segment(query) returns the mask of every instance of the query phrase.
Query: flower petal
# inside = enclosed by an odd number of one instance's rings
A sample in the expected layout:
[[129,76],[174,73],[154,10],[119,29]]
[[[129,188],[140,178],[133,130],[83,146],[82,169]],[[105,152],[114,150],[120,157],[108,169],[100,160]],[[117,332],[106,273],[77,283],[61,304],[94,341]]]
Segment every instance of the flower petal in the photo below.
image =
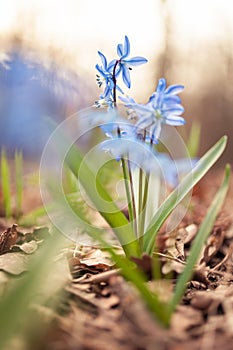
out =
[[163,99],[165,104],[167,105],[176,104],[180,104],[181,102],[181,100],[179,96],[173,95],[168,94],[170,95],[168,95],[164,94],[164,98]]
[[133,107],[135,111],[141,113],[150,114],[150,115],[154,113],[153,108],[151,108],[151,105],[145,105],[139,104],[135,104]]
[[153,122],[153,117],[151,116],[146,116],[148,117],[143,117],[139,119],[137,123],[135,124],[135,128],[138,130],[143,130],[150,126]]
[[177,105],[169,106],[162,109],[162,113],[164,113],[166,115],[172,114],[177,115],[181,115],[184,111],[184,109],[182,105],[178,104]]
[[178,126],[183,125],[186,123],[184,118],[176,116],[177,115],[169,115],[166,119],[166,124],[174,126]]
[[183,91],[184,90],[184,86],[182,85],[172,85],[168,87],[165,91],[166,94],[173,94],[171,95],[177,94]]
[[100,65],[98,64],[97,63],[95,67],[101,75],[105,77],[105,74],[102,68],[103,67],[98,66]]
[[122,75],[123,81],[128,88],[130,88],[131,84],[129,69],[124,65],[122,65]]
[[112,72],[113,68],[115,65],[117,60],[115,59],[111,61],[110,61],[107,67],[107,70],[108,72]]
[[124,94],[123,90],[117,85],[116,84],[116,89],[122,94]]
[[113,138],[114,126],[114,124],[112,123],[107,123],[100,126],[100,127],[103,132],[104,132],[107,137],[112,138]]
[[154,144],[154,140],[157,144],[156,140],[157,142],[161,133],[161,123],[162,122],[158,121],[150,128],[150,136],[153,141]]
[[123,102],[125,106],[129,108],[133,108],[134,104],[136,104],[136,102],[133,98],[129,96],[126,96],[122,97],[124,96],[119,96],[119,99]]
[[129,40],[127,36],[125,36],[124,47],[124,52],[121,58],[123,59],[123,58],[127,57],[130,53],[130,44]]
[[117,47],[117,53],[119,57],[122,57],[124,53],[123,48],[123,44],[118,44]]
[[127,60],[124,60],[123,58],[122,62],[126,62],[127,64],[131,66],[135,66],[143,64],[148,62],[149,61],[145,58],[140,56],[136,56],[136,57],[131,58]]
[[98,53],[101,59],[104,70],[107,70],[107,60],[104,54],[102,54],[99,50]]
[[160,78],[157,86],[156,91],[157,93],[164,92],[166,87],[166,79],[164,78]]

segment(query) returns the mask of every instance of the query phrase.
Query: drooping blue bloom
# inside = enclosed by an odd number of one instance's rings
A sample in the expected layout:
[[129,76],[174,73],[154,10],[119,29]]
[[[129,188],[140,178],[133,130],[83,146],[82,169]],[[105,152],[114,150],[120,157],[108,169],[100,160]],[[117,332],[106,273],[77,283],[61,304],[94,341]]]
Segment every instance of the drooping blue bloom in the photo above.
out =
[[119,96],[119,99],[124,103],[125,107],[132,109],[133,109],[136,104],[137,104],[135,100],[132,97],[128,96]]
[[150,173],[158,174],[163,180],[166,184],[172,188],[176,187],[183,176],[192,170],[196,163],[197,163],[198,159],[192,158],[193,159],[187,158],[173,159],[166,153],[159,153],[154,150],[152,152],[152,156],[146,158],[143,164],[143,169]]
[[107,137],[112,139],[119,138],[125,138],[136,139],[137,137],[135,133],[135,129],[134,125],[127,122],[122,118],[119,117],[112,121],[101,124],[100,127]]
[[115,135],[109,139],[104,141],[100,144],[100,148],[105,151],[109,153],[112,157],[118,161],[122,158],[130,160],[131,167],[139,166],[143,168],[143,163],[148,155],[149,147],[143,142],[142,142],[126,132],[124,132],[117,136]]
[[132,68],[130,67],[143,64],[147,62],[147,59],[143,57],[139,56],[128,58],[128,57],[130,53],[130,44],[129,40],[127,36],[125,36],[124,44],[118,44],[117,49],[117,53],[119,57],[118,64],[116,71],[116,75],[122,74],[122,78],[125,85],[129,88],[130,88],[131,84],[130,76],[130,72],[129,72]]
[[100,146],[101,149],[109,153],[112,157],[118,161],[122,158],[128,159],[130,161],[130,165],[131,169],[140,168],[147,173],[154,174],[161,178],[164,182],[172,188],[177,186],[181,176],[192,170],[197,161],[196,159],[179,159],[173,160],[168,154],[164,153],[159,153],[157,152],[144,142],[137,139],[130,134],[125,133],[120,136],[114,136],[109,139],[102,142]]
[[[102,62],[102,66],[101,66],[98,64],[95,66],[100,75],[101,76],[97,75],[97,82],[100,88],[102,85],[104,80],[105,84],[105,88],[102,98],[107,98],[111,95],[114,84],[112,77],[112,73],[108,64],[106,58],[99,50],[98,53],[100,57]],[[102,80],[101,78],[102,76]]]
[[159,138],[161,131],[162,125],[165,124],[176,126],[185,124],[184,118],[180,116],[184,111],[180,97],[176,95],[184,90],[184,86],[180,85],[172,85],[166,88],[166,81],[164,78],[160,78],[156,90],[151,96],[147,104],[139,104],[135,102],[132,98],[128,97],[119,97],[124,102],[125,106],[134,110],[138,116],[138,120],[135,126],[139,132],[145,130],[149,132],[149,136],[150,140],[156,143]]
[[[95,68],[96,68],[99,74],[97,76],[97,82],[99,87],[101,87],[104,82],[105,84],[105,88],[103,94],[100,95],[100,101],[97,101],[96,105],[99,107],[102,105],[106,105],[111,106],[113,101],[113,91],[114,87],[113,74],[113,69],[114,61],[111,61],[108,65],[105,55],[99,51],[98,52],[102,62],[102,66],[98,64],[96,64]],[[123,94],[123,92],[120,87],[116,84],[116,88],[119,92]]]

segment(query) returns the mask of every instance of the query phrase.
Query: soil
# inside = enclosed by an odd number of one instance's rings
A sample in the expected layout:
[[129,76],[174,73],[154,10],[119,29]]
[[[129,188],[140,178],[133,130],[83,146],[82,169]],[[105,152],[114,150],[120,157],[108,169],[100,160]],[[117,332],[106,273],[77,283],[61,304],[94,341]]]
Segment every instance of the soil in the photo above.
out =
[[[200,255],[199,261],[192,279],[189,283],[182,301],[173,315],[170,329],[164,329],[149,311],[133,286],[121,277],[120,273],[111,262],[105,252],[95,247],[82,247],[73,255],[74,247],[70,246],[67,256],[69,264],[69,278],[63,289],[63,297],[59,304],[53,311],[53,316],[46,321],[46,327],[42,333],[34,334],[33,341],[27,340],[27,349],[46,350],[72,350],[76,349],[91,350],[117,350],[207,350],[232,349],[233,333],[233,217],[232,209],[233,199],[233,181],[226,201],[209,238]],[[177,230],[171,235],[167,235],[162,228],[158,241],[162,273],[170,274],[174,285],[177,277],[182,270],[182,264],[188,255],[190,247],[200,224],[222,179],[223,171],[215,169],[203,178],[199,184],[195,187],[192,198],[191,209],[185,217]],[[0,246],[4,250],[4,240],[3,233],[10,235],[12,241],[5,242],[6,249],[15,244],[15,227],[2,227],[2,242]],[[168,259],[169,254],[173,255],[174,259]],[[169,290],[165,296],[169,299]],[[149,280],[147,284],[154,284]]]

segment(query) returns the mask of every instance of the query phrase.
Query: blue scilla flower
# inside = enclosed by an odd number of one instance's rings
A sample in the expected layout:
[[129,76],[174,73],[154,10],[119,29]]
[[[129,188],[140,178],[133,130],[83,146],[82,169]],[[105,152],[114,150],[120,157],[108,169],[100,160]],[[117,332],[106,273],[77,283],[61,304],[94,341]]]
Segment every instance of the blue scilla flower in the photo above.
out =
[[130,160],[131,167],[136,167],[134,166],[142,167],[146,157],[148,154],[149,147],[143,142],[142,142],[129,133],[124,132],[117,136],[114,136],[107,140],[103,141],[100,145],[100,149],[101,149],[109,153],[112,157],[118,161],[122,158]]
[[[116,75],[122,74],[122,78],[125,85],[129,88],[130,88],[131,84],[130,76],[130,72],[129,72],[132,68],[130,67],[143,64],[147,62],[147,59],[143,57],[139,56],[128,58],[128,57],[130,53],[130,44],[129,40],[127,36],[125,36],[124,44],[118,44],[117,47],[117,53],[119,57],[120,58],[116,61],[118,65],[116,69]],[[113,64],[113,63],[114,62],[110,63]]]
[[130,166],[132,170],[136,168],[140,168],[148,174],[153,174],[161,178],[166,184],[172,188],[175,188],[178,184],[180,177],[192,170],[198,159],[192,159],[186,158],[173,160],[168,154],[164,153],[160,153],[156,151],[150,147],[145,143],[136,138],[130,134],[125,133],[121,135],[121,137],[114,136],[109,139],[104,141],[100,144],[100,148],[105,151],[109,153],[112,157],[118,161],[122,158],[128,159],[130,162]]
[[149,173],[153,173],[159,175],[170,188],[175,188],[178,184],[181,177],[190,172],[197,163],[198,159],[194,158],[187,158],[173,159],[166,153],[158,153],[154,149],[150,151],[154,156],[145,158],[143,165],[143,169]]
[[113,139],[118,139],[127,138],[132,140],[132,139],[136,138],[135,129],[134,125],[130,124],[120,117],[116,118],[118,119],[113,120],[110,122],[103,123],[100,127],[107,137]]
[[101,66],[98,64],[95,66],[100,75],[97,75],[97,82],[99,87],[101,87],[104,81],[105,85],[105,88],[102,98],[108,98],[111,93],[114,86],[114,83],[112,77],[112,73],[111,73],[109,65],[108,65],[106,57],[99,51],[98,52],[102,62],[102,66]]
[[[108,65],[105,55],[99,51],[98,52],[102,62],[102,66],[98,64],[96,64],[95,68],[96,68],[99,74],[97,76],[97,83],[100,88],[105,82],[105,86],[104,93],[100,95],[100,100],[104,100],[108,102],[106,103],[109,104],[108,101],[109,99],[111,103],[113,96],[114,83],[113,78],[113,71],[114,61],[111,61]],[[116,88],[120,93],[124,94],[120,87],[116,84]]]
[[183,85],[172,85],[166,88],[166,81],[164,78],[160,78],[156,90],[151,96],[147,104],[139,104],[135,102],[132,98],[128,97],[119,97],[124,103],[126,107],[130,108],[135,111],[138,117],[138,120],[135,126],[139,132],[146,129],[149,133],[149,137],[155,144],[159,138],[161,131],[162,125],[165,124],[176,126],[185,124],[184,118],[180,116],[184,111],[180,97],[176,95],[182,91],[183,91],[184,87]]

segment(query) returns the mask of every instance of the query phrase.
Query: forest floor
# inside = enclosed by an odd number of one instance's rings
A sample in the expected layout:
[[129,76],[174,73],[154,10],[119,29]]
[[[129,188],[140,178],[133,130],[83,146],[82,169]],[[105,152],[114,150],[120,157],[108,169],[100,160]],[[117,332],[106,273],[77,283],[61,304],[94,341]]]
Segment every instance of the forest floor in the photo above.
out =
[[[231,350],[233,337],[233,198],[233,181],[223,208],[204,247],[192,279],[189,283],[182,301],[173,315],[170,328],[165,330],[152,315],[133,286],[121,276],[105,252],[97,247],[76,247],[70,243],[65,255],[66,267],[58,267],[58,274],[62,274],[65,281],[62,285],[62,298],[54,304],[50,303],[34,309],[31,322],[37,324],[41,321],[45,326],[36,330],[35,326],[23,342],[19,344],[13,341],[3,349],[10,350],[73,350],[77,349],[90,350],[192,350]],[[223,171],[214,170],[204,177],[194,190],[191,202],[192,209],[186,215],[178,228],[172,235],[168,235],[161,230],[158,239],[162,272],[171,275],[174,286],[177,277],[182,270],[194,237],[221,182]],[[2,217],[0,223],[0,279],[18,277],[26,273],[20,262],[10,258],[23,253],[26,256],[34,252],[36,245],[47,231],[33,227],[27,230],[9,223]],[[39,201],[35,192],[29,190],[26,194],[24,211]],[[161,283],[166,298],[169,298],[170,291]],[[170,248],[175,259],[169,259]]]

